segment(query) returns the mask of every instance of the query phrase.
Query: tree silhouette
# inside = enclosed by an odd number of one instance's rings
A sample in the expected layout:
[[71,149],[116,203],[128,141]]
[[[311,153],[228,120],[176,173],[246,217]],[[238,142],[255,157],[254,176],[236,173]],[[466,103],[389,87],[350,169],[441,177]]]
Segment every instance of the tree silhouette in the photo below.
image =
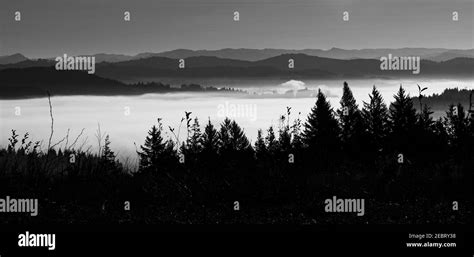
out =
[[202,140],[203,152],[206,156],[213,157],[217,156],[218,146],[219,148],[219,142],[218,133],[209,119],[209,120],[204,130],[204,132],[202,136]]
[[265,141],[266,147],[269,152],[271,155],[275,155],[279,149],[278,142],[276,139],[275,133],[273,127],[271,125],[267,131],[267,136],[265,137]]
[[370,100],[368,103],[364,102],[364,106],[362,111],[362,115],[365,125],[365,129],[370,139],[366,142],[373,151],[377,152],[383,150],[384,142],[386,138],[388,130],[388,110],[379,91],[378,91],[374,85],[371,95],[369,95]]
[[198,118],[196,117],[193,122],[193,123],[190,127],[190,132],[189,141],[188,139],[189,144],[188,148],[191,154],[198,155],[201,151],[203,147],[203,143],[202,140],[203,140]]
[[251,147],[250,143],[240,126],[234,121],[229,120],[231,119],[226,118],[221,125],[219,133],[220,147],[224,152],[231,151],[248,151]]
[[162,128],[161,119],[158,119],[158,123],[156,127],[154,124],[149,131],[145,141],[144,145],[140,146],[141,150],[138,153],[140,158],[139,169],[142,170],[147,170],[152,169],[157,170],[160,168],[165,168],[166,164],[169,160],[173,151],[173,146],[168,142],[164,141],[162,134]]
[[343,94],[340,103],[341,107],[337,112],[339,119],[341,130],[341,137],[343,149],[349,157],[354,157],[359,158],[355,155],[362,152],[361,149],[365,142],[364,133],[364,127],[362,121],[362,115],[354,98],[351,90],[346,82],[344,82],[343,87]]
[[444,125],[445,123],[447,133],[449,137],[449,142],[452,147],[460,151],[464,150],[468,141],[469,133],[469,120],[463,107],[461,104],[453,105],[451,103],[444,119]]
[[303,139],[304,144],[309,148],[308,154],[315,154],[317,158],[317,162],[316,165],[323,169],[328,168],[332,161],[336,158],[340,148],[339,127],[338,121],[336,119],[332,108],[323,93],[319,89],[316,104],[312,109],[304,126]]
[[390,144],[392,149],[396,151],[407,152],[412,153],[418,150],[413,147],[413,143],[416,139],[417,134],[416,132],[417,116],[415,107],[411,98],[405,91],[401,85],[399,90],[395,96],[394,95],[395,100],[390,107],[389,113],[391,132],[391,139]]
[[262,131],[260,128],[257,133],[257,137],[254,148],[255,149],[256,157],[257,159],[262,160],[266,157],[267,154],[267,150],[264,138],[263,139]]

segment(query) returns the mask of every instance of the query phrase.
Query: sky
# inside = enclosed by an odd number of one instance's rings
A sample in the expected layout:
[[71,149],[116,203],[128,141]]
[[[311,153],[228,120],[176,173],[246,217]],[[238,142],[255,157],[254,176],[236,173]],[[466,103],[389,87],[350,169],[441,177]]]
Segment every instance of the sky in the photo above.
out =
[[[422,47],[431,48],[473,49],[474,0],[283,0],[89,0],[0,0],[0,55],[21,53],[30,58],[53,57],[66,53],[70,55],[105,53],[127,54],[132,55],[143,52],[160,52],[181,48],[197,50],[202,49],[240,48],[327,49],[334,47],[348,49]],[[21,11],[21,22],[16,22],[13,16],[16,11]],[[131,21],[127,22],[123,20],[125,11],[131,12]],[[451,14],[456,10],[459,14],[459,21],[453,21]],[[349,21],[343,21],[343,11],[349,12]],[[233,21],[235,11],[239,11],[240,21]]]

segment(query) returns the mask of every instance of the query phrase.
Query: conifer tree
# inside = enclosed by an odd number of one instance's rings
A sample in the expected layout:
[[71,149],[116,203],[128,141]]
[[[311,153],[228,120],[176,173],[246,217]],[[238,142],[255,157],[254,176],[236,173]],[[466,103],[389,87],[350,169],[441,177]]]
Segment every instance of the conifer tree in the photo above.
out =
[[451,146],[459,150],[466,144],[469,134],[469,120],[466,114],[462,105],[459,102],[456,106],[451,104],[447,112],[446,113],[446,117],[444,118],[444,122],[447,132]]
[[109,136],[108,134],[105,138],[104,145],[102,153],[102,159],[106,161],[107,162],[114,162],[116,157],[114,152],[111,150],[110,146],[111,142],[110,141]]
[[265,141],[262,134],[263,134],[261,129],[259,129],[257,133],[257,138],[255,144],[255,151],[257,159],[263,161],[264,157],[266,156],[267,150],[265,143]]
[[309,154],[315,154],[319,164],[323,164],[322,165],[330,163],[332,159],[335,159],[340,147],[340,143],[339,132],[340,130],[338,122],[335,117],[333,110],[323,93],[319,89],[316,104],[312,109],[304,126],[303,139],[304,144],[309,148]]
[[141,150],[142,151],[138,152],[140,159],[140,169],[144,170],[152,168],[156,168],[162,163],[160,163],[163,159],[163,155],[167,149],[167,145],[163,138],[161,134],[162,132],[162,128],[161,119],[158,119],[158,123],[156,127],[154,124],[150,130],[149,129],[148,135],[145,140],[144,145],[140,146]]
[[238,124],[234,121],[232,121],[228,118],[226,118],[221,125],[221,127],[218,136],[219,134],[220,149],[223,151],[241,151],[248,150],[252,148],[248,139],[245,135],[244,132]]
[[390,145],[394,150],[399,151],[405,151],[416,152],[416,150],[413,146],[413,142],[416,140],[417,136],[416,126],[417,122],[417,117],[416,110],[414,106],[413,102],[409,95],[405,91],[401,85],[399,90],[395,96],[394,95],[395,100],[390,107],[389,114],[391,129],[391,138]]
[[199,123],[198,118],[196,117],[190,129],[191,132],[189,142],[189,150],[194,154],[199,154],[201,151],[203,146],[202,143],[202,135]]
[[216,155],[218,150],[219,144],[218,132],[217,131],[209,119],[209,120],[204,130],[202,137],[203,152],[207,155]]
[[341,138],[343,145],[344,151],[349,154],[357,152],[364,143],[363,133],[364,129],[362,121],[362,116],[351,90],[346,82],[344,82],[343,89],[343,94],[340,103],[341,107],[337,112],[341,128]]
[[265,141],[266,147],[271,154],[275,154],[278,150],[278,142],[276,139],[275,133],[273,127],[271,125],[267,131],[267,136],[265,137]]
[[369,96],[370,100],[368,103],[364,102],[364,106],[362,111],[362,115],[366,130],[367,134],[370,139],[367,143],[371,147],[373,151],[379,151],[383,149],[384,141],[387,135],[388,129],[388,110],[379,91],[378,91],[374,85],[372,92]]

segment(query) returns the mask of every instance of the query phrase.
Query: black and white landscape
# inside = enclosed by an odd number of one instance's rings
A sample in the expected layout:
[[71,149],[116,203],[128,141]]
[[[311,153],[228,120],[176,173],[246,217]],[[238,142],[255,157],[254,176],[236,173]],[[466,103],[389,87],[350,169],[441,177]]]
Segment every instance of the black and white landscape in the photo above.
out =
[[[47,1],[2,2],[0,25],[0,199],[9,199],[0,202],[0,225],[55,224],[128,224],[136,225],[171,224],[446,224],[463,225],[472,223],[472,177],[474,169],[474,65],[472,1],[344,1],[126,1]],[[31,215],[10,199],[38,199],[38,215]]]

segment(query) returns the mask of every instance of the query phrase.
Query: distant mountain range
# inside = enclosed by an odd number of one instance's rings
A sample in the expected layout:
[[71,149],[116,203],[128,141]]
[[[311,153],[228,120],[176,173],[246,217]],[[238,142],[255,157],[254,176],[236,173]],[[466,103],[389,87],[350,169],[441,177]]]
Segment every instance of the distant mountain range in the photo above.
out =
[[[461,57],[474,58],[474,49],[461,50],[457,49],[433,48],[404,48],[392,49],[388,48],[368,49],[350,49],[332,48],[328,50],[314,49],[303,49],[299,50],[287,49],[250,49],[242,48],[236,49],[226,48],[217,50],[198,50],[178,49],[169,51],[154,53],[148,52],[135,55],[111,54],[102,53],[93,55],[96,59],[96,62],[107,62],[111,63],[142,59],[153,57],[165,57],[173,59],[179,59],[192,57],[205,56],[216,57],[226,59],[249,61],[258,61],[286,54],[302,54],[327,58],[347,60],[352,59],[378,59],[382,56],[386,56],[390,54],[398,56],[418,56],[424,60],[429,60],[439,62]],[[10,64],[24,61],[28,58],[20,54],[15,54],[8,56],[0,56],[0,64]],[[45,59],[55,59],[53,57]]]
[[[138,81],[149,78],[158,82],[162,78],[229,78],[253,78],[302,79],[333,79],[356,78],[415,78],[426,77],[447,79],[452,78],[474,78],[474,58],[458,57],[447,61],[437,62],[426,60],[421,60],[420,71],[418,75],[409,70],[380,70],[380,60],[374,59],[355,59],[345,60],[320,57],[303,54],[283,54],[273,57],[257,61],[248,61],[206,56],[191,57],[185,58],[185,69],[179,69],[179,60],[166,57],[152,57],[111,63],[107,62],[96,63],[95,75],[105,78],[124,81]],[[17,63],[0,65],[0,69],[39,67],[51,67],[55,65],[55,60],[26,60]],[[289,68],[289,59],[294,60],[294,68]]]
[[327,58],[348,60],[349,59],[378,59],[382,56],[386,56],[389,54],[400,56],[420,56],[421,59],[436,61],[444,61],[459,57],[463,57],[474,58],[474,49],[464,50],[460,50],[437,48],[433,49],[423,48],[377,49],[371,49],[349,50],[338,48],[332,48],[328,50],[314,49],[291,50],[289,49],[232,49],[211,50],[194,50],[180,49],[158,53],[144,53],[131,57],[135,59],[151,57],[165,57],[177,59],[200,56],[211,56],[239,60],[256,61],[270,58],[285,54],[302,54]]

